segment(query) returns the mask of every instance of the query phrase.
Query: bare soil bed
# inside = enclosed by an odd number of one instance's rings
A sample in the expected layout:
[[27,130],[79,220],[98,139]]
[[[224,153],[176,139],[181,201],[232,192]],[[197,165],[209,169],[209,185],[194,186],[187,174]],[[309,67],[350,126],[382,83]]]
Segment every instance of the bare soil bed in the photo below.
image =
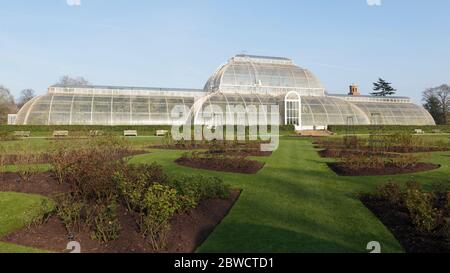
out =
[[410,217],[407,209],[399,206],[394,206],[389,202],[381,198],[369,195],[365,195],[360,198],[364,205],[376,215],[384,225],[390,229],[393,234],[402,245],[408,253],[450,253],[450,243],[444,236],[437,234],[429,234],[418,231],[414,226]]
[[369,168],[351,169],[347,167],[342,163],[327,163],[330,168],[337,174],[341,176],[377,176],[392,175],[414,173],[428,171],[437,169],[442,166],[429,163],[423,163],[421,162],[413,167],[401,168],[400,167],[388,164],[383,168]]
[[0,174],[0,192],[16,192],[33,194],[37,194],[45,196],[51,196],[58,193],[66,193],[70,191],[70,187],[66,184],[60,184],[53,175],[52,173],[48,172],[44,173],[35,174],[32,179],[29,183],[25,183],[21,181],[20,177],[15,173],[8,173]]
[[[201,244],[228,213],[239,197],[240,191],[234,189],[228,199],[211,199],[200,202],[197,208],[183,214],[175,215],[171,220],[171,231],[169,236],[167,248],[161,252],[189,253],[194,251]],[[150,246],[139,232],[136,222],[136,215],[127,211],[124,207],[119,207],[119,220],[122,228],[120,237],[116,240],[108,243],[102,243],[91,239],[88,231],[82,231],[74,235],[76,241],[80,242],[83,253],[141,253],[154,252]],[[48,221],[41,225],[29,227],[6,236],[0,239],[2,241],[32,247],[57,252],[65,252],[69,239],[69,235],[62,222],[57,216],[52,216]],[[51,173],[44,173],[36,175],[30,183],[21,183],[17,174],[9,173],[0,177],[0,191],[7,191],[36,194],[51,196],[58,193],[70,192],[70,188],[57,182]]]
[[255,174],[264,167],[264,163],[257,161],[250,160],[242,158],[238,159],[234,158],[222,157],[182,157],[174,161],[180,165],[200,169],[217,171],[226,172],[236,173],[251,174]]

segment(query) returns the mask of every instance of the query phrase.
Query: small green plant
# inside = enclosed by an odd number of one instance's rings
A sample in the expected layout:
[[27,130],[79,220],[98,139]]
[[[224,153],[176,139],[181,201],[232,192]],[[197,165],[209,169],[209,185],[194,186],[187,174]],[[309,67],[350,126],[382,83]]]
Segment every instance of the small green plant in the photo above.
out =
[[406,193],[405,204],[408,209],[413,222],[420,231],[427,232],[431,232],[437,227],[438,209],[433,208],[430,194],[423,192],[415,187],[409,187]]
[[25,213],[29,214],[28,218],[30,219],[28,226],[28,227],[37,226],[46,223],[48,220],[53,214],[55,210],[55,204],[50,200],[46,198],[42,199],[41,203],[36,205],[31,209],[30,209]]
[[118,206],[115,201],[111,200],[110,202],[106,202],[106,204],[100,203],[96,205],[91,209],[90,214],[91,229],[92,231],[91,236],[93,240],[95,240],[106,243],[107,242],[116,240],[120,236],[121,227],[120,222],[118,218]]
[[55,196],[55,200],[57,204],[56,209],[57,214],[64,224],[66,228],[69,232],[82,230],[83,225],[83,221],[85,220],[87,207],[89,207],[85,203],[78,201],[72,196],[69,194],[63,194],[61,195]]
[[167,186],[156,183],[147,190],[145,197],[145,214],[141,215],[140,228],[141,232],[144,234],[151,245],[156,250],[162,250],[166,245],[167,241],[167,237],[170,231],[169,219],[179,210],[179,204],[177,191]]
[[383,199],[388,200],[391,204],[396,205],[400,205],[403,203],[404,195],[402,189],[398,183],[390,182],[386,184],[378,187],[376,193],[377,196]]
[[217,177],[211,177],[199,175],[186,175],[175,179],[170,182],[170,186],[176,189],[179,195],[183,196],[183,202],[181,206],[182,210],[187,210],[196,207],[199,202],[206,199],[219,198],[225,199],[229,197],[230,193],[230,188],[223,181],[223,180]]
[[132,210],[140,212],[144,206],[143,203],[144,197],[149,187],[154,183],[158,183],[163,184],[167,182],[167,176],[164,172],[162,166],[155,163],[150,164],[140,165],[125,165],[121,170],[116,172],[113,177],[113,181],[117,184],[121,196],[127,206],[128,210],[132,211]]

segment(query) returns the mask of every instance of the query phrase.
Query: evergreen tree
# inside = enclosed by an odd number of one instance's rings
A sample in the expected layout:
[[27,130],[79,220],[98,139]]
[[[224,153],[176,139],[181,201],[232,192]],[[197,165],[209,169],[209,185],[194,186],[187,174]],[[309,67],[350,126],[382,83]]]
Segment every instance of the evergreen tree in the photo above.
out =
[[392,87],[391,84],[392,83],[387,82],[381,78],[379,78],[378,82],[374,83],[373,82],[374,88],[372,89],[376,92],[371,93],[371,95],[376,96],[381,96],[386,97],[384,96],[394,95],[397,90]]
[[445,124],[444,114],[442,111],[439,99],[435,96],[431,95],[424,98],[425,104],[423,105],[425,109],[429,112],[434,119],[436,123],[436,124],[440,125],[441,124]]

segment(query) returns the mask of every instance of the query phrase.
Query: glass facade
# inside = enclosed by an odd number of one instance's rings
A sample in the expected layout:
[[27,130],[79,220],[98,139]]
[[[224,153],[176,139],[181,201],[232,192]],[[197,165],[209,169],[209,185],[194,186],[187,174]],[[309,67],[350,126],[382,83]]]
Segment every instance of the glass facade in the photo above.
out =
[[[57,94],[49,94],[39,97],[27,103],[19,113],[15,124],[64,125],[167,125],[181,122],[185,109],[191,109],[196,98],[190,96],[182,97],[175,97],[169,96],[165,97],[149,96],[120,96],[71,95]],[[179,111],[179,115],[173,115],[171,111]]]
[[366,125],[370,124],[387,125],[435,125],[433,118],[425,109],[412,103],[409,98],[399,97],[386,97],[327,95],[320,81],[308,70],[297,66],[289,59],[283,58],[241,55],[237,55],[216,71],[207,82],[204,89],[178,89],[134,87],[90,86],[69,86],[55,85],[50,87],[47,94],[34,98],[22,107],[15,120],[15,124],[36,125],[172,125],[186,122],[188,117],[196,124],[207,124],[212,125],[229,124],[231,119],[236,125],[249,125],[264,122],[296,125],[305,128],[321,128],[331,125]]
[[276,119],[277,123],[281,122],[279,112],[278,100],[273,96],[241,94],[214,93],[202,99],[203,101],[198,108],[193,111],[194,121],[195,124],[213,125],[215,126],[222,125],[255,125],[268,123],[269,124],[273,124]]

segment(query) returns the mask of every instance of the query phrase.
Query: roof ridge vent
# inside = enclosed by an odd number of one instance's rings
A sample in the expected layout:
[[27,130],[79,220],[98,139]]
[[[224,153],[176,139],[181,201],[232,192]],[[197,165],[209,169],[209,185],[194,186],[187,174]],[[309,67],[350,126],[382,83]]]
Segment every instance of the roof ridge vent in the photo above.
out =
[[239,54],[232,58],[231,61],[236,62],[247,62],[260,63],[269,64],[288,65],[294,65],[293,61],[291,59],[282,57],[263,56],[251,55],[243,54]]

